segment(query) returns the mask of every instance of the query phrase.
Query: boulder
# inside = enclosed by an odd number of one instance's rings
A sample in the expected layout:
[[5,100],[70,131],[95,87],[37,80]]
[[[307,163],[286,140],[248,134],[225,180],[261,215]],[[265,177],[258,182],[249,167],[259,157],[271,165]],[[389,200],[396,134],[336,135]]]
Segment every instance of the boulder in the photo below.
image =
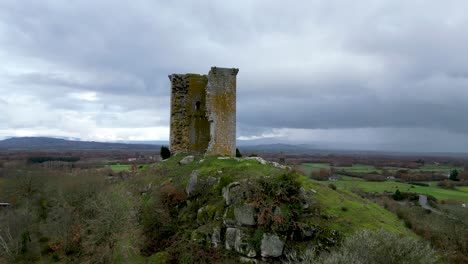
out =
[[234,250],[239,253],[250,258],[256,257],[257,254],[253,246],[248,241],[247,236],[243,233],[241,229],[237,228],[227,228],[226,233],[225,244],[225,248],[228,250]]
[[216,227],[213,231],[213,233],[211,237],[211,242],[213,247],[216,248],[217,248],[220,243],[221,245],[221,232],[219,227]]
[[240,257],[239,262],[242,263],[254,264],[257,263],[257,260],[252,258],[244,257]]
[[282,255],[284,247],[284,243],[277,235],[273,234],[268,234],[264,233],[263,236],[261,243],[261,256],[264,257],[278,257]]
[[246,157],[245,160],[254,160],[258,162],[263,165],[267,164],[267,160],[266,162],[263,158],[259,157]]
[[181,160],[179,162],[180,165],[185,165],[190,163],[194,161],[194,156],[187,156],[185,157]]
[[235,250],[239,253],[250,258],[256,257],[257,254],[255,250],[254,246],[250,244],[247,238],[249,238],[242,232],[241,228],[236,230],[235,243]]
[[225,248],[228,250],[232,250],[235,248],[235,244],[236,238],[237,228],[233,228],[229,227],[226,229],[225,244]]
[[187,184],[186,188],[186,192],[189,197],[195,192],[197,186],[199,171],[197,170],[195,170],[191,173],[189,181]]
[[255,216],[255,208],[250,205],[246,204],[241,206],[234,208],[234,214],[236,222],[242,225],[246,225],[251,226],[256,225]]
[[279,163],[275,162],[271,162],[272,166],[276,168],[284,170],[288,170],[292,168],[291,167],[283,165]]
[[240,191],[240,183],[238,182],[232,182],[222,189],[222,191],[223,197],[227,205],[230,205],[237,201],[240,197],[241,196]]
[[279,206],[275,206],[273,210],[273,215],[278,216],[282,216],[282,211],[280,207]]
[[308,209],[310,206],[308,202],[309,202],[309,199],[306,191],[302,186],[299,190],[299,192],[298,196],[301,202],[303,209]]

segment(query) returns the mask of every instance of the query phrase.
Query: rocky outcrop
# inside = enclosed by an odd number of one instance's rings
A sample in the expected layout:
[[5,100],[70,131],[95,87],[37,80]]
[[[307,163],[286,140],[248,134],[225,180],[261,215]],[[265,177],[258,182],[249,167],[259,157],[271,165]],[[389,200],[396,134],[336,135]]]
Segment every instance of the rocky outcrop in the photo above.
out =
[[269,164],[270,165],[276,168],[286,170],[288,170],[292,168],[278,163],[277,162],[273,162],[267,161],[260,157],[247,157],[242,159],[249,160],[254,160],[258,162],[263,165]]
[[216,227],[213,232],[213,233],[211,237],[211,242],[213,247],[216,248],[221,244],[221,231],[219,227]]
[[192,196],[195,191],[197,186],[198,180],[199,171],[197,170],[196,170],[192,172],[190,176],[189,181],[186,187],[186,192],[189,197]]
[[263,236],[261,243],[261,256],[264,257],[278,257],[282,255],[283,253],[284,245],[284,241],[281,240],[278,235],[272,234],[268,234],[264,233]]
[[180,165],[186,165],[193,162],[194,160],[194,156],[187,156],[185,157],[181,160],[179,162]]
[[228,250],[233,250],[235,247],[236,236],[237,228],[232,228],[228,227],[226,230],[225,239],[225,248]]
[[236,229],[235,243],[234,246],[235,250],[239,253],[243,255],[251,258],[256,257],[257,254],[254,247],[251,243],[249,243],[248,237],[247,235],[243,233],[241,229]]
[[222,189],[223,198],[224,198],[226,205],[230,205],[234,203],[241,198],[240,187],[240,183],[238,182],[232,182]]
[[234,250],[239,253],[250,258],[256,257],[257,254],[254,247],[249,242],[247,238],[248,238],[241,229],[237,228],[227,228],[226,233],[225,248],[228,250]]
[[[203,202],[198,209],[196,216],[196,222],[199,227],[192,234],[192,240],[209,247],[217,247],[221,246],[228,250],[236,252],[248,262],[254,262],[260,258],[277,258],[282,256],[287,240],[289,245],[298,242],[309,242],[314,240],[320,232],[315,229],[313,224],[308,222],[308,217],[313,215],[309,208],[312,192],[300,187],[294,180],[285,176],[276,178],[266,176],[262,179],[248,178],[226,184],[225,180],[231,177],[228,170],[211,170],[208,175],[201,174],[197,171],[193,171],[189,178],[186,189],[191,205]],[[208,205],[205,203],[204,194],[216,194],[210,198]],[[223,197],[219,196],[220,189]],[[255,160],[261,162],[260,158]],[[297,189],[287,189],[292,187]]]
[[236,222],[240,225],[254,226],[256,224],[255,215],[255,208],[250,205],[247,204],[234,208],[234,214]]

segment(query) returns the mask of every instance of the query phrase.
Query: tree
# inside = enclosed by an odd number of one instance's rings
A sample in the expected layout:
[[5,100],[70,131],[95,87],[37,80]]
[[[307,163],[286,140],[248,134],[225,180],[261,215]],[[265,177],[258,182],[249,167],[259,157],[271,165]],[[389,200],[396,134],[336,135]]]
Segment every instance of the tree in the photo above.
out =
[[399,190],[398,188],[392,196],[393,199],[398,201],[403,199],[403,197],[400,191]]
[[236,148],[236,156],[237,158],[241,158],[242,156],[242,155],[238,148]]
[[162,159],[164,160],[169,158],[171,155],[171,153],[168,147],[164,146],[161,146],[160,154]]
[[449,179],[453,181],[457,181],[458,172],[455,168],[455,170],[452,170],[450,174]]

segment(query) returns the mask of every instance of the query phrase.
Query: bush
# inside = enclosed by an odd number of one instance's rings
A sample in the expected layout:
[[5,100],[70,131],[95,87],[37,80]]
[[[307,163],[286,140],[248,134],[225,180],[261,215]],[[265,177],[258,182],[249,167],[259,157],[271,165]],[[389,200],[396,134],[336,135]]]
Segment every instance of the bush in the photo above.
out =
[[449,179],[453,181],[457,181],[458,180],[457,178],[458,174],[458,170],[452,170],[450,174]]
[[161,146],[160,153],[162,159],[164,160],[170,158],[171,154],[171,153],[168,147],[164,146]]
[[336,263],[386,263],[390,264],[409,263],[420,263],[429,264],[438,262],[438,258],[434,250],[426,243],[422,242],[410,237],[403,237],[385,230],[380,230],[376,232],[364,230],[345,239],[342,246],[328,254],[322,254],[319,259],[319,263],[327,264]]
[[[428,213],[428,211],[418,206],[411,206],[410,204],[400,203],[384,198],[380,202],[387,205],[386,209],[396,214],[399,218],[403,220],[405,225],[418,235],[428,241],[443,254],[445,263],[468,263],[468,238],[466,232],[468,225],[468,218],[466,218],[466,209],[461,207],[459,204],[453,205],[439,205],[445,213],[441,214]],[[430,199],[435,199],[430,196],[427,197]]]
[[335,185],[331,183],[327,185],[329,186],[328,187],[332,189],[332,190],[336,190],[337,189],[336,185]]
[[242,155],[238,148],[236,148],[236,156],[237,158],[241,158],[242,156]]
[[317,252],[316,248],[312,248],[306,249],[301,255],[294,252],[287,253],[285,263],[293,263],[304,264],[313,263],[324,264],[371,263],[375,264],[380,263],[396,264],[405,263],[418,263],[425,264],[438,263],[438,257],[433,249],[426,243],[415,239],[411,237],[403,237],[385,230],[373,231],[367,230],[363,230],[345,239],[340,247],[336,248],[330,252]]
[[403,196],[399,190],[398,188],[392,196],[393,199],[398,201],[403,199]]
[[418,182],[407,182],[408,184],[420,186],[429,187],[429,184]]
[[367,174],[369,175],[365,175],[363,178],[367,181],[381,182],[386,181],[386,177],[381,175],[373,174]]
[[442,188],[453,189],[454,189],[455,185],[452,181],[446,180],[442,181],[439,181],[437,185]]

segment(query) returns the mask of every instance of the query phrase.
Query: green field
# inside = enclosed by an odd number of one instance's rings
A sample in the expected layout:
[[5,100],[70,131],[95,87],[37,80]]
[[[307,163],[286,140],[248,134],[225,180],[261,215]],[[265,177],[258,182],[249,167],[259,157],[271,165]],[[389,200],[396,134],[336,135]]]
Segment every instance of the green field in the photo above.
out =
[[427,171],[442,172],[446,172],[454,170],[456,170],[460,171],[465,169],[462,167],[453,167],[441,165],[429,164],[424,164],[420,169],[416,169],[416,171]]
[[[376,169],[374,166],[370,165],[354,164],[353,166],[335,167],[336,169],[343,170],[350,172],[359,173],[367,173],[376,172],[380,173],[383,172],[379,169]],[[463,167],[454,167],[441,165],[429,164],[424,164],[421,168],[417,169],[411,169],[414,171],[422,171],[429,172],[427,171],[440,172],[448,172],[455,169],[460,171],[463,170]],[[309,175],[312,170],[327,169],[331,167],[329,163],[303,163],[299,168],[307,174],[305,175]],[[401,169],[405,170],[405,168],[388,167],[387,170],[391,172],[394,172]]]
[[[404,183],[392,181],[380,182],[371,182],[358,178],[339,175],[339,181],[325,181],[328,183],[332,183],[341,189],[350,190],[357,188],[361,189],[366,192],[373,192],[377,193],[390,192],[394,192],[398,189],[403,192],[412,192],[431,195],[440,200],[452,200],[468,202],[468,187],[459,187],[455,189],[444,189],[437,186],[437,182],[424,182],[430,185],[429,187],[420,186]],[[374,166],[357,164],[352,166],[344,167],[337,167],[335,168],[351,172],[359,173],[380,172]],[[308,176],[310,175],[311,171],[330,168],[330,164],[326,163],[304,163],[299,168]],[[463,170],[463,167],[453,167],[430,164],[426,164],[421,168],[414,171],[449,171],[454,169]],[[398,168],[394,168],[396,171]]]
[[131,170],[132,165],[110,165],[111,170],[115,172],[126,171]]
[[431,187],[412,185],[410,184],[392,181],[378,182],[374,182],[364,181],[358,178],[347,177],[342,180],[336,181],[327,181],[325,182],[332,183],[341,189],[351,190],[355,188],[359,188],[366,192],[373,192],[377,193],[390,192],[394,192],[398,189],[403,192],[413,192],[423,194],[431,195],[440,200],[455,200],[459,201],[468,202],[468,187],[460,187],[452,190],[450,189],[445,189],[438,187],[433,182]]
[[350,172],[363,173],[380,172],[380,170],[378,170],[373,166],[369,165],[365,165],[357,164],[356,165],[344,167],[335,167],[336,169],[348,171]]
[[[376,172],[374,171],[380,172],[380,170],[377,170],[374,166],[368,165],[356,164],[352,166],[340,167],[335,167],[336,169],[341,170],[358,173],[365,173]],[[305,163],[300,166],[300,169],[306,173],[306,175],[308,175],[314,170],[324,169],[328,169],[331,167],[329,163]]]

